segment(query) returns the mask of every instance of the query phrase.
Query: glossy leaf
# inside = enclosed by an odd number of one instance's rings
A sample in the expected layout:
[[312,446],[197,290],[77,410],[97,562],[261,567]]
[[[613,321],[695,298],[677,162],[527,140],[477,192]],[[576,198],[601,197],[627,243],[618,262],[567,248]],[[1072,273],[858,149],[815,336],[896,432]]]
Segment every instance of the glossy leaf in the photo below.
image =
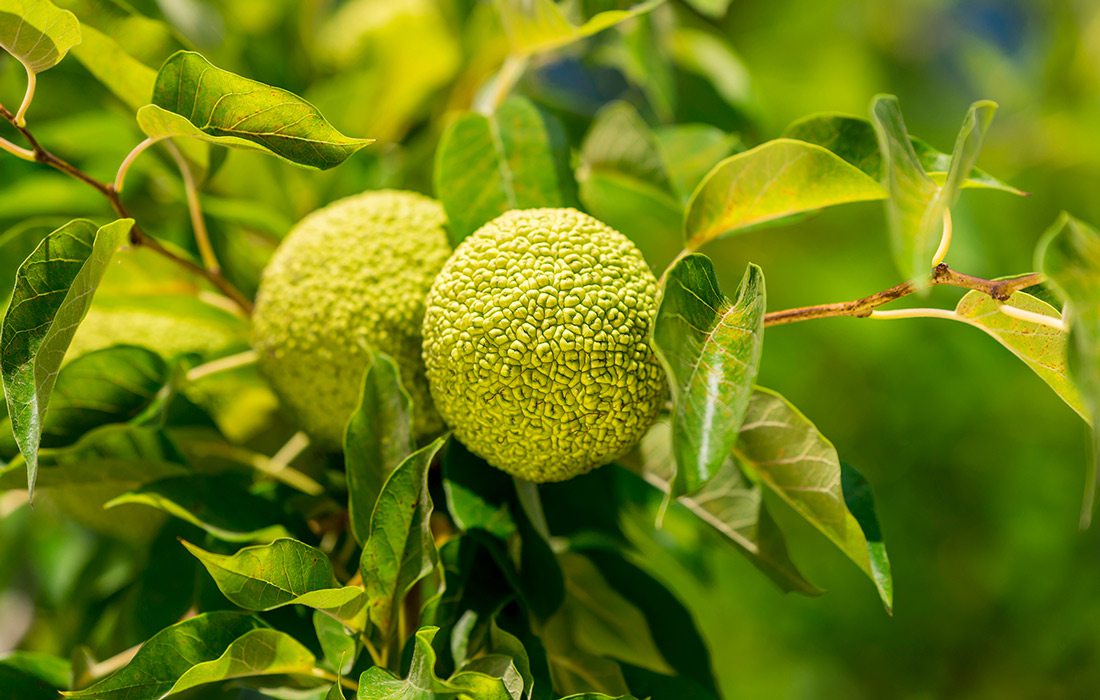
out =
[[697,189],[689,204],[685,223],[688,246],[693,249],[722,236],[818,209],[847,203],[883,199],[886,195],[881,186],[863,172],[826,149],[809,143],[787,139],[776,139],[724,160],[714,167]]
[[10,54],[24,66],[29,74],[40,73],[54,66],[62,60],[70,49],[79,43],[81,38],[80,25],[74,14],[59,8],[47,0],[0,0],[0,48]]
[[[806,579],[791,560],[784,537],[767,508],[760,486],[747,479],[731,458],[702,490],[694,494],[681,496],[673,500],[674,508],[682,508],[692,516],[721,534],[756,567],[785,592],[796,592],[806,595],[819,595],[821,591]],[[642,463],[629,465],[642,479],[664,496],[668,496],[675,471],[675,464],[672,452],[671,426],[662,421],[653,428],[640,445],[642,456]]]
[[389,356],[376,351],[365,375],[359,406],[348,422],[344,442],[349,503],[349,515],[354,536],[360,544],[365,543],[370,535],[370,519],[386,478],[415,448],[412,425],[412,401],[402,385],[397,366]]
[[17,443],[26,462],[29,488],[32,494],[37,473],[38,453],[44,418],[63,358],[77,328],[87,312],[96,288],[114,252],[127,236],[134,221],[125,218],[98,229],[91,221],[77,219],[49,234],[19,268],[12,299],[4,318],[0,344],[2,355],[0,361],[8,410]]
[[765,301],[764,277],[760,268],[750,264],[738,289],[737,298],[731,303],[721,292],[711,261],[703,254],[693,254],[680,259],[664,278],[661,300],[654,327],[652,344],[670,380],[674,405],[672,418],[674,451],[677,467],[672,494],[692,493],[704,487],[728,458],[744,419],[759,367],[763,344]]
[[265,625],[257,618],[251,615],[225,611],[217,611],[198,615],[166,628],[145,642],[130,662],[124,667],[84,689],[67,694],[68,697],[92,700],[138,700],[164,697],[189,670],[198,665],[219,659],[236,640],[255,630],[263,629]]
[[[989,334],[1026,364],[1072,408],[1085,419],[1089,418],[1081,397],[1069,374],[1067,363],[1067,334],[1064,330],[1006,315],[1000,311],[1000,303],[980,291],[969,291],[958,303],[955,313],[969,323]],[[1057,321],[1061,320],[1062,314],[1051,305],[1024,292],[1017,292],[1004,303],[1027,312],[1043,315]]]
[[[887,610],[891,610],[893,593],[889,563],[880,541],[870,541],[866,531],[877,533],[868,489],[855,476],[847,481],[854,487],[860,485],[859,494],[847,493],[841,463],[834,447],[811,422],[781,396],[767,389],[758,388],[753,395],[734,453],[739,465],[783,500],[801,517],[827,537],[873,581]],[[855,500],[865,520],[859,521],[850,510],[849,500]]]
[[553,50],[598,33],[628,19],[650,11],[661,4],[664,0],[645,0],[626,10],[612,10],[600,12],[580,24],[573,23],[566,15],[562,7],[552,0],[526,0],[519,2],[512,0],[494,0],[511,45],[513,56],[523,56]]
[[438,554],[429,521],[433,506],[427,483],[428,469],[435,455],[449,436],[445,435],[406,458],[387,478],[372,514],[370,536],[363,548],[360,570],[368,598],[369,619],[380,642],[387,643],[395,628],[398,607],[411,587],[438,567]]
[[[847,115],[827,113],[808,116],[793,123],[784,132],[785,137],[808,142],[823,146],[877,180],[883,180],[883,157],[879,148],[874,127],[869,120]],[[952,156],[937,150],[924,141],[910,135],[911,145],[922,167],[932,180],[942,185],[946,180],[951,166]],[[962,184],[962,188],[979,188],[999,190],[1019,195],[1024,193],[975,166]]]
[[448,215],[448,228],[452,245],[456,245],[483,224],[511,209],[566,206],[568,202],[559,162],[562,157],[551,126],[535,106],[524,98],[514,97],[507,100],[491,115],[467,113],[457,118],[442,135],[437,152],[434,179],[435,190]]
[[353,627],[363,629],[365,596],[361,587],[341,586],[336,579],[329,558],[322,552],[295,539],[279,539],[270,544],[247,547],[230,556],[212,553],[184,541],[184,546],[202,563],[222,592],[232,603],[249,610],[266,611],[288,605],[304,605],[327,613]]
[[104,505],[105,509],[131,504],[138,504],[155,508],[200,528],[214,537],[229,542],[266,542],[289,536],[286,528],[277,522],[282,515],[274,504],[251,493],[247,482],[234,474],[210,475],[191,475],[157,480],[117,496]]
[[160,69],[153,89],[152,104],[139,109],[137,116],[140,127],[150,138],[190,137],[230,147],[267,152],[299,165],[321,169],[335,167],[373,141],[346,137],[329,124],[315,107],[290,92],[254,81],[218,68],[197,53],[181,51],[170,57]]
[[1051,284],[1065,302],[1065,316],[1069,324],[1068,359],[1070,374],[1078,389],[1093,426],[1092,458],[1087,472],[1086,495],[1082,512],[1082,527],[1091,522],[1097,480],[1100,475],[1100,230],[1064,213],[1045,235],[1037,254],[1038,267],[1047,275]]

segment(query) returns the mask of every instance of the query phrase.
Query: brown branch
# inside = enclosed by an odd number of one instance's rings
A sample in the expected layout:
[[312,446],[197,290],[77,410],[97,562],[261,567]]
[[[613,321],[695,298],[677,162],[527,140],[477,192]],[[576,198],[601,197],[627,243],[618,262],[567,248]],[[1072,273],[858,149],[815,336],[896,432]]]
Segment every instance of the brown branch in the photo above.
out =
[[[874,309],[917,292],[918,287],[909,281],[857,300],[788,309],[771,312],[765,315],[765,326],[781,325],[819,318],[840,317],[868,317]],[[934,268],[929,282],[930,286],[950,286],[981,292],[998,301],[1006,301],[1016,292],[1042,282],[1044,278],[1040,273],[1031,273],[999,280],[990,280],[958,272],[941,263]]]
[[[101,182],[44,148],[26,127],[18,125],[14,115],[0,104],[0,116],[17,130],[29,144],[37,162],[44,164],[86,184],[95,189],[106,198],[119,217],[134,219],[112,184]],[[246,314],[251,315],[253,308],[252,302],[246,297],[228,280],[217,271],[208,270],[192,261],[168,249],[156,239],[145,232],[135,221],[130,234],[130,242],[134,247],[143,246],[168,259],[192,273],[206,280],[243,310]]]

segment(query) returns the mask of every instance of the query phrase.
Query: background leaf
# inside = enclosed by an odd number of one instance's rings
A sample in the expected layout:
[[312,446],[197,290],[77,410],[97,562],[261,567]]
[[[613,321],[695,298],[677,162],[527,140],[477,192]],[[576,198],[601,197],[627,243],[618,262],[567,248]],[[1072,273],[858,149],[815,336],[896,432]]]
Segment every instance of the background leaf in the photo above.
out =
[[1038,267],[1047,275],[1051,284],[1066,302],[1065,315],[1069,323],[1068,362],[1070,372],[1091,419],[1093,440],[1091,462],[1087,471],[1086,494],[1081,517],[1082,527],[1091,522],[1097,480],[1100,475],[1100,231],[1091,226],[1068,215],[1063,215],[1045,235],[1037,254]]
[[370,536],[371,516],[386,478],[415,448],[412,425],[412,401],[402,385],[396,364],[385,353],[375,352],[366,373],[359,406],[348,422],[344,443],[345,462],[348,485],[348,508],[353,534],[359,543],[365,543]]
[[511,209],[567,206],[570,187],[563,180],[562,160],[566,157],[560,150],[555,126],[527,99],[514,97],[507,100],[490,116],[467,112],[451,123],[441,138],[436,155],[434,181],[436,195],[446,208],[451,243],[454,247],[483,224]]
[[41,73],[59,63],[71,48],[80,42],[80,24],[72,13],[61,9],[47,0],[0,0],[0,47],[24,65],[28,73]]
[[574,24],[554,0],[527,0],[523,2],[508,0],[494,0],[515,56],[523,56],[552,50],[595,34],[630,18],[649,11],[661,4],[664,0],[646,0],[627,10],[609,10],[598,13],[580,24]]
[[0,361],[8,410],[17,442],[27,464],[29,490],[33,491],[37,469],[42,423],[64,354],[79,324],[86,314],[93,295],[112,255],[128,234],[133,224],[133,220],[123,219],[99,228],[88,220],[76,220],[49,234],[18,269],[12,300],[5,315],[0,339],[3,355]]
[[371,139],[357,139],[346,137],[329,124],[315,107],[290,92],[254,81],[215,67],[201,55],[193,52],[181,51],[170,57],[159,70],[150,104],[138,110],[138,122],[144,132],[151,138],[190,137],[226,146],[269,152],[296,164],[321,169],[333,168],[370,143]]
[[883,189],[863,172],[822,147],[789,139],[777,139],[724,160],[714,167],[697,189],[688,207],[685,226],[688,246],[695,249],[716,238],[794,215],[846,203],[882,199],[885,195]]
[[710,259],[700,254],[693,254],[680,259],[664,278],[662,295],[653,333],[652,344],[669,376],[674,402],[672,421],[674,450],[677,468],[672,495],[696,492],[713,477],[727,459],[740,430],[758,370],[763,344],[765,301],[764,278],[760,268],[750,264],[738,289],[736,301],[729,302],[721,292]]

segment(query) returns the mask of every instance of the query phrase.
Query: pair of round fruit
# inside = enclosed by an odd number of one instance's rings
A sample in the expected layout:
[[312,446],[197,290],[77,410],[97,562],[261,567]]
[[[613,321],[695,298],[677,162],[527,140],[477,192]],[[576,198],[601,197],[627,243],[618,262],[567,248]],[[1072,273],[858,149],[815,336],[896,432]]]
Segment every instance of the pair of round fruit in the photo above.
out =
[[316,441],[330,448],[340,447],[345,423],[355,409],[372,350],[393,357],[413,404],[415,433],[424,438],[448,426],[469,449],[502,470],[534,482],[563,481],[612,460],[636,443],[655,419],[665,395],[664,375],[647,341],[656,312],[657,283],[639,251],[624,235],[572,208],[511,211],[486,224],[451,251],[445,231],[445,215],[439,202],[411,192],[378,191],[347,198],[308,215],[291,231],[264,272],[254,320],[254,342],[262,368],[278,394]]

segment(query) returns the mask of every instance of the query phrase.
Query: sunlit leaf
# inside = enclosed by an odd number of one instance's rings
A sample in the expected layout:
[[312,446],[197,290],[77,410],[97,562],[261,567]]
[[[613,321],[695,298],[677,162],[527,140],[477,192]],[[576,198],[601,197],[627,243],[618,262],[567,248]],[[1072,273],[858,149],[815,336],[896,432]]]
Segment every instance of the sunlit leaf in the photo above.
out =
[[[873,581],[887,610],[892,608],[893,589],[889,563],[879,537],[869,490],[855,474],[846,480],[837,451],[811,422],[781,396],[769,390],[757,388],[752,398],[734,453],[739,464],[789,505],[794,511],[828,538]],[[856,502],[863,519],[856,519],[849,502]],[[858,493],[849,493],[848,485],[859,488]]]
[[764,278],[760,268],[750,264],[738,289],[736,300],[731,302],[722,294],[711,261],[703,254],[693,254],[680,259],[664,278],[660,305],[654,327],[652,344],[669,377],[674,402],[673,417],[673,446],[677,467],[673,488],[674,495],[695,492],[704,486],[720,469],[737,439],[752,393],[763,347],[765,300]]
[[29,489],[33,492],[37,471],[39,446],[42,434],[42,424],[63,358],[76,329],[86,314],[96,288],[114,252],[125,239],[134,222],[125,218],[100,228],[88,220],[76,220],[49,234],[18,269],[12,300],[4,318],[0,344],[2,355],[0,361],[8,409],[16,439],[27,466]]
[[346,137],[329,124],[315,107],[290,92],[248,79],[218,68],[197,53],[181,51],[170,57],[160,69],[153,89],[152,104],[139,109],[137,116],[140,127],[150,138],[190,137],[226,146],[271,153],[296,164],[321,169],[335,167],[373,141]]
[[[1001,303],[978,291],[969,291],[958,303],[955,313],[994,338],[1026,364],[1064,400],[1070,407],[1088,421],[1088,414],[1077,389],[1070,377],[1067,362],[1067,334],[1064,330],[1006,315],[1000,311]],[[1024,292],[1016,292],[1004,303],[1027,312],[1043,315],[1056,321],[1061,320],[1062,314],[1051,305]]]
[[393,470],[384,484],[371,517],[370,537],[364,545],[360,568],[369,603],[369,619],[380,642],[387,643],[394,631],[398,607],[412,586],[438,568],[438,554],[429,521],[433,506],[427,483],[428,466],[449,436],[445,435],[411,455]]
[[725,234],[733,233],[795,215],[845,203],[882,199],[887,195],[879,184],[860,170],[826,149],[812,144],[788,139],[777,139],[723,160],[705,178],[693,196],[686,215],[686,235],[689,247],[694,249]]
[[1097,480],[1100,475],[1100,230],[1064,213],[1044,237],[1037,254],[1037,266],[1048,276],[1050,283],[1065,302],[1065,316],[1069,323],[1068,360],[1070,373],[1093,424],[1093,454],[1087,474],[1086,495],[1082,513],[1082,525],[1087,526],[1091,520]]
[[[828,149],[877,180],[883,179],[883,157],[878,145],[874,127],[869,120],[846,115],[829,113],[814,115],[798,120],[790,125],[784,133],[785,137],[813,143]],[[942,185],[946,180],[951,166],[952,156],[937,150],[925,142],[910,135],[910,142],[922,167],[932,180]],[[962,184],[962,188],[980,188],[1000,190],[1019,195],[1024,193],[978,168],[973,168],[968,177]]]
[[410,397],[401,384],[398,368],[391,358],[383,353],[375,352],[364,378],[364,384],[358,408],[348,421],[344,442],[349,504],[349,515],[354,536],[359,543],[365,543],[370,536],[371,516],[387,477],[415,448],[412,425],[412,405]]
[[117,496],[104,505],[105,509],[131,504],[138,504],[155,508],[200,528],[218,539],[230,542],[269,542],[289,535],[285,527],[278,522],[281,516],[279,509],[272,503],[251,493],[246,480],[235,474],[191,475],[156,480]]
[[483,224],[511,209],[566,206],[568,202],[561,166],[562,155],[552,126],[531,102],[523,98],[514,97],[507,100],[490,116],[468,112],[455,120],[443,134],[437,151],[434,180],[435,190],[448,215],[448,228],[452,245],[456,245]]
[[173,695],[204,684],[236,678],[288,674],[311,675],[316,660],[312,653],[299,642],[286,633],[271,629],[256,629],[248,632],[233,641],[219,658],[196,664],[186,671],[173,685],[166,695]]
[[513,55],[522,56],[553,50],[600,32],[628,19],[650,11],[661,4],[664,0],[645,0],[627,10],[611,10],[598,13],[580,24],[571,21],[561,6],[552,0],[494,0],[506,33],[511,43]]
[[340,586],[334,575],[331,563],[326,555],[315,548],[293,539],[279,539],[270,544],[247,547],[230,556],[212,553],[184,541],[184,546],[202,563],[222,592],[232,603],[249,610],[265,611],[288,605],[301,605],[323,611],[353,627],[362,629],[365,599],[363,589],[355,586]]
[[217,660],[228,650],[233,642],[252,631],[265,628],[264,623],[252,615],[225,611],[217,611],[198,615],[166,628],[145,642],[131,661],[124,667],[84,689],[67,694],[68,697],[92,700],[133,700],[164,697],[189,670],[200,664]]
[[72,13],[61,9],[47,0],[0,0],[0,47],[23,64],[28,73],[40,73],[59,63],[70,49],[81,41],[80,24]]

